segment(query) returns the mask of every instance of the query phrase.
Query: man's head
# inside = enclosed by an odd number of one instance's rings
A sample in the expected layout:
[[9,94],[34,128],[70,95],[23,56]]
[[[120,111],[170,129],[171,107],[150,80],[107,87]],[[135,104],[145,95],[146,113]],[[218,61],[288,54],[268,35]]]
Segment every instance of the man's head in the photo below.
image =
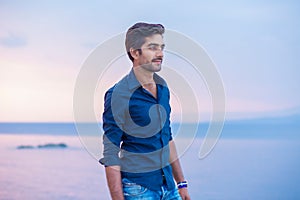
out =
[[126,36],[125,44],[127,53],[131,61],[135,64],[150,68],[154,66],[151,65],[158,65],[159,67],[154,67],[153,71],[159,71],[163,56],[162,51],[164,47],[163,38],[162,36],[165,30],[163,25],[159,24],[137,23],[128,29]]
[[141,47],[145,42],[147,37],[154,36],[152,35],[158,34],[162,36],[163,35],[165,30],[163,25],[159,24],[151,24],[140,22],[133,25],[133,26],[129,28],[126,34],[125,44],[128,55],[131,61],[135,60],[134,59],[131,54],[130,51],[130,49],[134,50],[138,50],[141,54]]

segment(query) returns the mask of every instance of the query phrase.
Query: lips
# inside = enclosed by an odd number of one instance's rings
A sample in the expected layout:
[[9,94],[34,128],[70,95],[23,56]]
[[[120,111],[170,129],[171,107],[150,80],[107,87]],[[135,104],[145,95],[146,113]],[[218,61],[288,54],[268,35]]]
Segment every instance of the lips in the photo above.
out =
[[158,58],[157,59],[153,59],[152,62],[158,63],[162,63],[162,59]]

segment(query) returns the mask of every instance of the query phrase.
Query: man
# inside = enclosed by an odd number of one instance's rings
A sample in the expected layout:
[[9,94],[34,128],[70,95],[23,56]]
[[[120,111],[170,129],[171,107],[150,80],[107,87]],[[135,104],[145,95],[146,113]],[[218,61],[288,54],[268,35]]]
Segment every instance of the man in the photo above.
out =
[[[186,200],[190,199],[187,188],[187,183],[184,178],[172,137],[170,125],[170,113],[171,109],[169,103],[170,94],[166,82],[159,76],[155,73],[160,71],[163,58],[163,50],[165,46],[163,39],[164,27],[159,24],[137,23],[128,29],[126,36],[125,44],[128,55],[133,64],[131,72],[115,85],[106,92],[103,117],[103,126],[104,132],[103,141],[104,147],[103,158],[99,160],[105,167],[107,181],[111,196],[113,200],[132,199],[158,200],[181,199]],[[177,183],[177,188],[174,182],[174,178]]]

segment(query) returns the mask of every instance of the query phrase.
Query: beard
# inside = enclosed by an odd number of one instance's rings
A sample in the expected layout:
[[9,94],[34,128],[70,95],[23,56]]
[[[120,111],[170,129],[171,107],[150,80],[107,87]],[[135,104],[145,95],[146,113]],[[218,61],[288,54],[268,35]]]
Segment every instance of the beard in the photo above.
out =
[[162,60],[161,58],[156,58],[158,59],[154,59],[150,62],[139,65],[145,70],[151,72],[159,72],[161,70]]

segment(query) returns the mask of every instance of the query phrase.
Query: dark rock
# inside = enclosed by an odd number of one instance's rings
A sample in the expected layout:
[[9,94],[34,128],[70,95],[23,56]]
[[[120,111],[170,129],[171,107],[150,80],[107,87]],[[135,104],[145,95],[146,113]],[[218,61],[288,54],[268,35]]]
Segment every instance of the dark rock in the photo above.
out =
[[21,145],[16,148],[18,149],[32,149],[35,147],[31,145]]
[[50,143],[43,145],[39,145],[36,147],[41,148],[67,148],[67,145],[63,143],[53,144],[55,143]]

